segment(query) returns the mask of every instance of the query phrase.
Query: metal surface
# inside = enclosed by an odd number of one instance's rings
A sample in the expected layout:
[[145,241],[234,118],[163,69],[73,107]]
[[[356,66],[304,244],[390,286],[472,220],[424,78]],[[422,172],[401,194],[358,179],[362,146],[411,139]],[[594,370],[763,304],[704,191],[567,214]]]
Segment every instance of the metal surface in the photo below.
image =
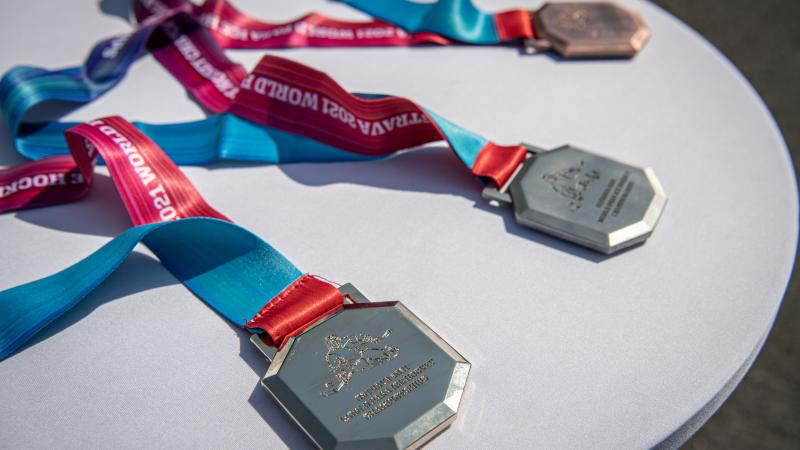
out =
[[598,57],[632,57],[643,47],[651,33],[639,15],[610,2],[566,2],[564,3],[548,3],[531,15],[538,39],[525,41],[526,51],[553,49],[564,57],[573,58]]
[[[261,383],[318,447],[328,449],[388,449],[415,448],[422,445],[450,425],[455,419],[470,368],[467,361],[399,302],[370,303],[349,283],[339,290],[355,303],[345,305],[343,310],[318,322],[298,336],[290,339],[278,353],[264,352],[271,364]],[[253,341],[261,349],[260,338]]]
[[513,205],[516,219],[520,224],[548,233],[606,254],[610,254],[645,241],[651,234],[666,204],[667,198],[652,169],[635,167],[571,146],[565,146],[546,152],[535,149],[530,157],[524,161],[509,182],[501,189],[487,187],[482,194],[485,198]]

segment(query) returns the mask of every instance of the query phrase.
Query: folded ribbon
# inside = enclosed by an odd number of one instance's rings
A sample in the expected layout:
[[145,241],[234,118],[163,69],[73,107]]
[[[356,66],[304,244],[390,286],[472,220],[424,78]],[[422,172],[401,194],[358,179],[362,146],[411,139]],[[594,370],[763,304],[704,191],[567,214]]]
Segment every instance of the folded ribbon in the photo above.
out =
[[[148,125],[139,123],[137,127],[168,152],[172,160],[180,164],[204,164],[219,159],[234,159],[275,163],[366,159],[387,156],[397,151],[444,139],[473,174],[502,185],[525,157],[525,150],[520,146],[499,146],[474,133],[461,128],[406,99],[382,95],[350,94],[323,73],[279,57],[265,56],[252,73],[245,76],[242,67],[229,61],[203,27],[189,14],[179,8],[145,19],[143,27],[122,43],[111,40],[103,41],[96,47],[82,70],[70,70],[71,77],[64,77],[65,70],[49,73],[36,69],[16,69],[0,81],[0,102],[18,136],[18,148],[28,157],[39,158],[65,153],[68,147],[59,135],[71,124],[51,123],[42,125],[22,124],[22,117],[30,107],[49,100],[91,101],[93,94],[115,84],[114,77],[121,77],[144,45],[204,104],[225,113],[200,121],[181,124]],[[18,170],[14,168],[0,171],[0,181],[15,176]],[[36,206],[43,204],[40,198],[21,205]],[[317,101],[309,110],[307,101]]]
[[[72,152],[71,157],[55,157],[36,162],[52,162],[52,167],[62,170],[46,176],[47,180],[80,175],[81,183],[63,185],[54,183],[16,192],[7,198],[17,202],[22,198],[46,199],[88,190],[93,176],[92,169],[99,152],[104,157],[115,185],[135,226],[123,233],[83,260],[54,275],[0,292],[0,359],[6,358],[37,332],[75,305],[119,267],[140,241],[147,245],[173,275],[202,300],[233,323],[268,336],[271,343],[278,345],[316,320],[342,306],[343,298],[333,286],[301,272],[274,248],[248,231],[229,222],[227,218],[208,205],[191,183],[155,144],[124,119],[117,117],[108,117],[69,129],[67,138]],[[33,181],[39,176],[27,174]]]
[[207,27],[211,30],[215,38],[224,48],[261,49],[304,47],[345,47],[390,46],[476,44],[489,45],[534,37],[533,23],[527,10],[515,9],[492,14],[480,11],[468,0],[440,0],[434,3],[422,4],[405,0],[386,0],[378,2],[365,0],[339,0],[381,20],[349,21],[333,19],[319,13],[311,13],[286,23],[267,23],[246,15],[226,0],[208,0],[197,6],[184,0],[138,0],[135,5],[136,18],[140,21],[173,8],[185,7]]

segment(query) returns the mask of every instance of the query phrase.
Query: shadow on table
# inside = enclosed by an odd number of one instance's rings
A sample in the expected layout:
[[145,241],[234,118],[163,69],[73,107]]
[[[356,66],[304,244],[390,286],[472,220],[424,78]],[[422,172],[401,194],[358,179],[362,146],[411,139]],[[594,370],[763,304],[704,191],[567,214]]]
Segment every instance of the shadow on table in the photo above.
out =
[[280,169],[293,180],[304,185],[315,187],[343,183],[406,191],[436,194],[457,195],[465,198],[473,203],[473,208],[479,213],[489,213],[500,217],[506,232],[520,238],[520,245],[531,243],[546,246],[597,263],[624,252],[613,255],[604,255],[546,234],[519,225],[516,221],[512,209],[502,206],[494,206],[481,197],[482,186],[473,178],[448,147],[423,147],[401,153],[390,158],[366,162],[347,162],[331,164],[291,164],[281,165]]
[[16,218],[29,223],[46,228],[73,233],[94,235],[112,238],[117,236],[132,226],[121,200],[110,177],[96,173],[94,177],[94,183],[91,190],[86,197],[78,201],[59,205],[20,210],[13,213]]
[[92,313],[96,309],[109,302],[123,298],[135,293],[170,285],[177,283],[176,279],[153,257],[134,251],[110,277],[90,294],[68,311],[37,333],[27,342],[15,351],[15,355],[46,340],[68,328]]
[[[248,400],[250,404],[273,430],[288,448],[295,449],[306,448],[311,449],[315,448],[312,443],[294,422],[289,415],[284,412],[282,408],[262,386],[259,381],[254,388]],[[263,355],[250,341],[251,334],[240,328],[230,325],[240,339],[240,348],[239,355],[260,378],[265,375],[268,367],[267,360]]]
[[[481,187],[448,148],[443,146],[435,146],[409,150],[384,159],[352,162],[283,164],[279,168],[296,182],[309,186],[322,186],[345,183],[397,190],[462,196],[472,202],[476,210],[499,215],[507,232],[526,241],[550,247],[596,263],[602,262],[609,257],[540,232],[525,228],[517,224],[510,208],[492,206],[480,196]],[[110,178],[104,175],[97,174],[91,192],[83,199],[70,204],[18,211],[16,217],[27,222],[48,228],[77,233],[85,233],[110,237],[115,236],[129,227],[130,222]],[[0,165],[15,165],[27,161],[15,151],[10,131],[4,122],[0,126]],[[255,163],[223,161],[206,166],[207,170],[220,170],[251,166]],[[62,109],[76,105],[42,104],[39,113],[45,116],[63,115]]]
[[[366,161],[323,163],[296,163],[279,165],[280,170],[296,182],[313,188],[341,183],[404,191],[461,196],[472,202],[476,211],[500,216],[506,232],[520,238],[521,245],[528,243],[547,246],[592,262],[598,263],[626,252],[626,250],[608,256],[517,224],[513,212],[510,208],[491,205],[481,197],[482,186],[475,180],[448,147],[434,146],[414,149],[397,154],[388,158]],[[227,161],[205,166],[210,170],[225,170],[251,166],[253,163]]]
[[0,120],[0,166],[12,166],[28,162],[29,160],[19,154],[16,150],[14,142],[6,120]]
[[[520,226],[516,221],[510,208],[491,205],[480,196],[481,187],[469,174],[448,148],[441,147],[412,150],[383,160],[354,162],[303,164],[281,164],[280,169],[293,180],[307,186],[323,186],[342,183],[405,191],[461,196],[472,202],[475,212],[498,215],[505,231],[519,238],[520,245],[530,245],[533,252],[539,244],[597,263],[625,252],[610,256],[601,254],[546,234]],[[96,174],[94,184],[90,192],[84,199],[69,204],[16,211],[15,215],[18,219],[43,227],[74,233],[81,233],[113,237],[130,227],[130,221],[111,179],[106,175]],[[210,170],[224,170],[252,165],[251,163],[223,162],[205,166]]]
[[101,12],[107,15],[119,17],[130,24],[130,16],[132,9],[130,0],[99,0],[98,5]]

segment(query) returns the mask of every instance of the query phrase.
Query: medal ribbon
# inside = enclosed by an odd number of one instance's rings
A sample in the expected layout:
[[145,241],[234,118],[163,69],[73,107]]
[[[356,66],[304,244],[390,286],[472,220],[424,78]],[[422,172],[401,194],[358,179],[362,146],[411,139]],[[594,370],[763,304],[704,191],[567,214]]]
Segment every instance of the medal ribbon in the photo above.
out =
[[[384,157],[397,151],[444,139],[473,174],[502,186],[527,154],[522,146],[501,146],[453,124],[407,99],[382,95],[350,94],[323,73],[282,58],[265,56],[249,76],[240,66],[229,61],[204,28],[184,10],[170,10],[163,15],[146,19],[143,26],[122,42],[111,38],[97,45],[83,68],[50,72],[33,68],[15,68],[0,81],[0,102],[14,131],[18,148],[26,157],[39,158],[66,153],[69,147],[60,135],[73,123],[24,124],[22,120],[28,109],[44,101],[57,100],[88,102],[118,82],[145,44],[161,63],[205,105],[225,113],[204,120],[180,124],[151,125],[138,123],[137,127],[163,148],[174,162],[181,164],[206,164],[222,158],[273,163],[352,160]],[[37,161],[20,167],[0,170],[0,212],[59,201],[64,198],[32,196],[21,202],[10,201],[8,194],[33,187],[24,177],[47,171]],[[76,177],[71,184],[81,184]]]
[[[0,171],[0,211],[62,203],[83,197],[91,187],[94,166],[101,157],[135,226],[80,262],[52,276],[0,292],[0,360],[10,355],[35,333],[71,308],[110,275],[141,241],[151,249],[171,273],[201,299],[232,322],[265,335],[266,340],[276,346],[321,317],[341,307],[343,299],[335,286],[303,273],[267,243],[233,223],[206,203],[174,163],[203,164],[219,158],[276,162],[352,160],[385,156],[399,150],[445,139],[474,175],[502,184],[525,156],[521,146],[502,147],[459,127],[406,99],[381,95],[349,94],[325,74],[281,58],[265,57],[249,76],[241,66],[228,60],[220,48],[270,48],[303,46],[495,43],[531,34],[526,11],[516,11],[492,16],[478,12],[468,1],[444,0],[431,8],[406,2],[393,2],[402,14],[394,18],[411,33],[383,22],[341,22],[314,13],[287,24],[265,24],[243,16],[225,1],[209,1],[199,7],[180,0],[139,0],[135,5],[140,24],[132,34],[100,41],[83,66],[52,71],[33,67],[15,67],[0,80],[0,102],[21,153],[35,161]],[[115,86],[146,47],[209,110],[224,113],[201,121],[169,125],[132,124],[113,116],[85,124],[23,122],[24,116],[33,106],[49,101],[88,103]],[[522,35],[510,37],[508,30],[516,27]],[[245,38],[231,23],[249,31]],[[212,27],[212,35],[195,18]],[[165,146],[168,158],[153,140]]]
[[[76,126],[66,132],[72,156],[51,157],[54,174],[81,176],[84,194],[91,184],[93,167],[99,153],[104,158],[114,183],[134,226],[81,261],[54,275],[0,292],[0,360],[6,358],[37,332],[75,305],[119,267],[140,241],[148,246],[170,272],[197,296],[231,322],[265,335],[267,342],[278,345],[320,318],[340,308],[344,299],[335,287],[310,275],[304,275],[280,253],[258,237],[233,223],[206,203],[188,179],[151,140],[122,118],[109,117]],[[74,184],[35,187],[35,197],[46,199],[74,192]],[[28,189],[22,195],[33,195],[34,189]]]
[[[17,151],[31,159],[52,155],[53,143],[63,140],[63,132],[73,124],[23,124],[23,117],[34,105],[50,100],[80,104],[90,102],[116,85],[145,47],[149,48],[164,66],[207,108],[214,112],[222,112],[235,96],[237,87],[246,73],[244,69],[226,58],[220,48],[278,48],[312,46],[412,45],[419,43],[451,44],[446,36],[464,42],[481,43],[533,37],[531,21],[526,10],[513,10],[492,16],[478,11],[468,0],[441,0],[435,4],[425,5],[401,1],[372,5],[368,2],[351,2],[355,7],[394,17],[409,29],[431,28],[427,31],[406,33],[403,29],[380,21],[362,22],[336,21],[315,13],[291,22],[280,24],[267,24],[245,16],[225,0],[208,0],[199,7],[186,0],[134,0],[134,11],[139,24],[133,33],[105,39],[96,45],[83,66],[51,71],[37,67],[21,66],[11,69],[0,81],[0,103],[15,138]],[[198,155],[187,155],[186,163],[204,163]],[[353,39],[342,39],[352,34]]]
[[319,13],[311,13],[286,23],[269,23],[260,21],[241,12],[226,0],[207,0],[201,5],[194,5],[185,0],[137,0],[134,13],[139,21],[174,8],[185,7],[209,29],[223,48],[260,49],[315,47],[409,46],[424,44],[446,45],[465,44],[489,45],[534,37],[533,24],[528,10],[516,9],[493,14],[480,11],[468,0],[439,0],[434,3],[423,4],[402,0],[339,0],[380,20],[360,21],[345,21],[333,19]]

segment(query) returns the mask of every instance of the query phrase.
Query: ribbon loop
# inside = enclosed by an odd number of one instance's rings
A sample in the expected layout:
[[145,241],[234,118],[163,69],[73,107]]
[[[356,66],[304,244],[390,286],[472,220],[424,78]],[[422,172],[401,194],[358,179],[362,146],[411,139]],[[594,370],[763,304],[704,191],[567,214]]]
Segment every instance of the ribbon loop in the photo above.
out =
[[246,328],[263,330],[268,338],[264,340],[270,345],[280,348],[285,343],[287,338],[298,334],[320,319],[342,308],[344,301],[344,297],[336,287],[309,274],[306,274],[296,280],[266,304],[263,309],[244,325]]

